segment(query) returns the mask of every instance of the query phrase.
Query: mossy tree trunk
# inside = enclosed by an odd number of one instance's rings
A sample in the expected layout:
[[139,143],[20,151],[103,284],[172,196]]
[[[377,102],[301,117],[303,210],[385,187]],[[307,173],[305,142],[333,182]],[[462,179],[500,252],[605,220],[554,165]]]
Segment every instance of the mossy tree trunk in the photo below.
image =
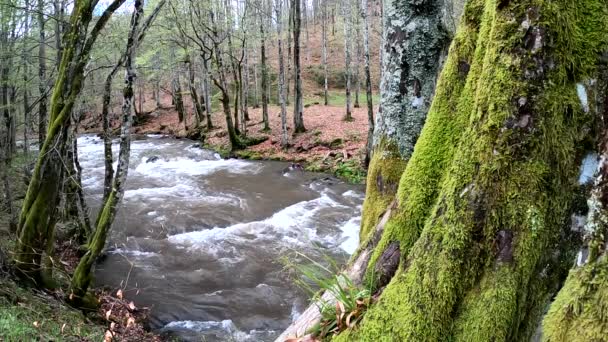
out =
[[577,256],[575,266],[570,272],[564,286],[556,297],[543,321],[543,341],[559,342],[574,341],[604,341],[608,335],[608,317],[605,312],[608,305],[608,179],[608,68],[608,54],[605,54],[602,77],[591,83],[584,85],[588,90],[590,85],[597,85],[596,90],[587,97],[600,99],[596,112],[601,115],[601,120],[603,132],[600,142],[599,149],[601,153],[593,189],[587,203],[589,208],[583,231],[583,244]]
[[75,1],[68,30],[65,36],[66,43],[52,95],[48,130],[33,173],[23,205],[18,228],[18,237],[15,249],[14,260],[20,275],[26,280],[40,286],[52,286],[51,280],[46,277],[41,262],[46,246],[51,246],[54,230],[54,214],[63,176],[62,171],[64,153],[73,107],[83,85],[85,64],[89,61],[90,51],[100,32],[116,9],[122,4],[125,0],[114,0],[105,10],[90,30],[88,26],[93,17],[93,12],[97,1]]
[[119,204],[124,191],[124,184],[127,177],[130,153],[130,130],[133,120],[134,85],[136,77],[134,67],[138,34],[140,27],[140,21],[143,11],[143,0],[135,0],[133,13],[131,19],[131,26],[128,37],[126,52],[124,56],[125,76],[125,86],[123,92],[121,139],[119,157],[116,175],[113,179],[112,187],[109,195],[101,208],[95,231],[88,243],[88,250],[81,259],[72,277],[69,294],[69,302],[76,306],[91,306],[90,299],[87,295],[87,290],[92,280],[92,268],[97,257],[104,247],[107,235],[114,220],[117,210],[117,205]]
[[[394,198],[401,175],[414,150],[414,146],[420,134],[435,91],[436,79],[440,70],[440,59],[450,42],[449,29],[444,23],[443,17],[446,8],[459,0],[444,1],[436,0],[424,1],[388,0],[383,2],[383,43],[380,110],[377,116],[371,151],[360,238],[363,242]],[[458,20],[458,12],[452,15]]]
[[[367,279],[382,291],[379,301],[370,308],[359,328],[338,336],[337,341],[528,341],[536,330],[546,307],[563,280],[573,256],[575,240],[569,226],[579,187],[577,181],[580,161],[592,144],[595,115],[587,104],[587,93],[596,76],[599,57],[608,47],[608,4],[602,0],[575,2],[568,0],[543,1],[533,0],[510,1],[470,0],[446,61],[425,126],[400,181],[397,192],[398,210],[388,219],[379,242],[367,265]],[[401,262],[394,276],[383,277],[383,252],[396,246],[399,250]],[[397,147],[408,147],[402,142]]]

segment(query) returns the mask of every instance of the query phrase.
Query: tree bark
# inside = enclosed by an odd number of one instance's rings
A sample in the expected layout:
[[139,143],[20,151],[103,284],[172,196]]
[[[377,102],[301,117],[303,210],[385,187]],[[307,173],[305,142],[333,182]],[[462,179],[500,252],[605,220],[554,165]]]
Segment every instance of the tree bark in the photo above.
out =
[[[268,105],[269,99],[268,95],[269,91],[269,86],[268,73],[266,53],[266,38],[264,29],[265,23],[263,16],[263,11],[261,8],[259,13],[260,27],[260,58],[262,97],[262,117],[264,125],[262,131],[266,132],[270,132],[268,109]],[[265,2],[261,1],[261,6]]]
[[81,259],[73,275],[69,292],[69,302],[73,305],[79,307],[94,307],[96,303],[91,301],[91,296],[86,294],[92,279],[92,268],[106,241],[106,237],[114,220],[120,201],[124,192],[124,185],[128,172],[130,152],[130,131],[133,121],[134,86],[136,78],[134,67],[141,18],[143,13],[143,0],[135,0],[133,13],[131,19],[131,26],[128,38],[124,64],[125,68],[125,86],[123,92],[121,139],[119,157],[117,169],[110,194],[104,203],[100,212],[95,231],[88,244],[88,250]]
[[195,78],[195,74],[193,62],[188,56],[186,63],[188,65],[189,79],[189,85],[191,98],[195,108],[195,129],[198,129],[200,125],[204,118],[204,110],[201,104],[197,89],[196,90]]
[[327,53],[327,0],[320,0],[323,1],[322,36],[322,57],[324,76],[324,105],[327,106],[329,105],[328,84],[328,76]]
[[369,37],[369,9],[367,0],[362,0],[361,16],[363,17],[364,33],[364,57],[365,65],[364,69],[366,84],[366,98],[368,118],[368,128],[365,159],[364,163],[367,168],[371,161],[372,151],[373,145],[374,119],[372,89],[370,66]]
[[70,127],[72,110],[83,84],[85,66],[89,59],[90,51],[100,32],[116,9],[122,4],[125,0],[114,0],[102,14],[92,28],[88,28],[94,9],[90,2],[78,2],[72,11],[69,30],[65,35],[68,48],[64,50],[51,101],[50,124],[33,173],[23,205],[17,232],[18,238],[15,248],[14,259],[19,274],[22,278],[39,286],[52,287],[53,283],[41,266],[41,260],[47,245],[51,245],[54,232],[54,214],[60,186],[63,182],[62,165],[68,131]]
[[275,0],[275,8],[277,20],[277,30],[278,48],[279,70],[279,100],[281,108],[281,125],[282,129],[281,142],[281,146],[284,150],[288,147],[287,124],[287,111],[286,104],[285,81],[285,72],[283,56],[283,50],[282,23],[281,19],[282,13],[282,0]]
[[294,113],[294,133],[302,133],[306,131],[303,118],[303,100],[302,87],[301,68],[300,45],[301,17],[301,12],[300,7],[301,3],[300,0],[292,0],[292,5],[294,17],[294,27],[293,31],[294,37],[294,49],[293,53],[294,59],[295,86]]
[[47,90],[46,67],[46,37],[44,11],[44,0],[38,0],[37,7],[38,15],[37,13],[39,35],[38,64],[39,88],[39,94],[40,98],[38,104],[38,134],[39,150],[41,150],[46,137],[47,125]]
[[345,62],[345,93],[346,99],[345,104],[346,110],[345,115],[343,120],[348,122],[353,121],[351,105],[351,49],[352,51],[351,42],[351,36],[352,32],[351,27],[352,22],[351,13],[350,0],[342,0],[342,10],[344,22],[344,40]]
[[[581,160],[593,139],[594,116],[586,98],[588,79],[596,79],[598,57],[608,49],[606,17],[608,6],[604,1],[539,3],[535,1],[502,2],[474,0],[468,2],[463,19],[443,70],[426,124],[401,180],[397,194],[398,208],[386,224],[381,239],[368,264],[366,279],[379,287],[376,263],[389,245],[398,244],[401,256],[401,266],[381,293],[379,301],[369,309],[358,328],[334,339],[338,341],[378,341],[386,336],[399,341],[528,341],[534,333],[545,309],[565,276],[572,254],[574,237],[570,228],[571,214],[581,187],[576,182]],[[577,316],[579,304],[567,312]]]
[[[434,0],[424,4],[402,3],[397,0],[383,1],[383,41],[384,59],[382,64],[380,110],[375,122],[372,153],[376,158],[372,157],[369,166],[360,238],[364,240],[369,232],[376,224],[382,213],[393,200],[403,171],[411,156],[423,126],[434,94],[436,79],[439,73],[441,56],[445,52],[450,40],[441,18],[444,6],[459,0],[443,1]],[[376,160],[382,160],[381,166],[376,165]]]
[[[584,82],[577,85],[579,95],[589,94],[588,101],[592,101],[587,108],[597,116],[600,122],[601,136],[599,140],[599,161],[590,197],[587,201],[588,212],[583,226],[576,231],[582,235],[583,243],[576,257],[576,261],[566,280],[564,285],[552,303],[543,321],[542,330],[542,340],[554,342],[577,341],[600,341],[604,339],[608,331],[608,321],[602,311],[605,307],[605,295],[608,290],[608,261],[606,257],[608,242],[608,185],[606,181],[608,174],[608,130],[606,118],[608,111],[608,57],[600,66],[599,78],[592,82]],[[599,100],[595,107],[593,102],[596,98]],[[585,212],[572,214],[580,216]]]

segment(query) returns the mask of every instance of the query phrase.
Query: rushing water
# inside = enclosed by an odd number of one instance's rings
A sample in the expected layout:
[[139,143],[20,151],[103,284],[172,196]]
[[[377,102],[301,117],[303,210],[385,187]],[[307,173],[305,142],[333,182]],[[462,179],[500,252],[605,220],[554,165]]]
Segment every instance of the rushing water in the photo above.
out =
[[[151,307],[151,328],[185,340],[200,341],[272,341],[307,305],[305,296],[290,281],[281,259],[299,252],[314,259],[331,258],[341,263],[357,246],[363,191],[361,187],[349,185],[322,174],[285,170],[290,164],[278,162],[259,162],[230,159],[224,160],[211,151],[200,149],[192,141],[153,136],[132,143],[132,155],[125,195],[110,236],[107,256],[97,265],[96,276],[97,285],[121,286],[126,288],[126,296],[135,301],[136,305]],[[85,136],[78,139],[80,161],[83,168],[83,184],[92,208],[98,208],[102,196],[103,172],[103,144],[97,137]]]

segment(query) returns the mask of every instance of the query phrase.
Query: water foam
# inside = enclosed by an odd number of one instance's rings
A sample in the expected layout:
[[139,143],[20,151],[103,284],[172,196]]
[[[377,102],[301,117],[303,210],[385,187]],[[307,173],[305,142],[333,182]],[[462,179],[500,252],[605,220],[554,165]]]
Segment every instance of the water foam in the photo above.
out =
[[237,224],[223,228],[217,227],[209,229],[173,235],[168,237],[169,242],[188,246],[195,249],[204,248],[214,250],[217,246],[216,242],[231,240],[243,241],[253,239],[259,241],[274,241],[281,239],[292,245],[307,245],[312,241],[319,241],[312,219],[322,208],[343,206],[324,194],[319,197],[312,200],[299,202],[283,209],[264,220]]
[[167,160],[159,160],[153,163],[141,162],[134,170],[144,176],[158,178],[164,178],[173,175],[182,175],[191,176],[208,175],[223,170],[227,171],[234,174],[241,174],[256,173],[260,171],[262,167],[253,163],[234,159],[206,160],[198,161],[187,158],[180,157]]

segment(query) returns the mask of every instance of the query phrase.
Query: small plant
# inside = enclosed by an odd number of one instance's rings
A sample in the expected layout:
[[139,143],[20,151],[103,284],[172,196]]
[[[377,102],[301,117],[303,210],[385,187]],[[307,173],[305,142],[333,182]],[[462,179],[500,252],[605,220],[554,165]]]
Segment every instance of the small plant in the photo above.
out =
[[300,253],[296,253],[310,263],[308,265],[296,264],[290,261],[286,262],[287,267],[295,270],[298,275],[295,281],[296,285],[312,295],[311,301],[317,305],[321,314],[320,322],[309,329],[308,334],[321,341],[328,340],[333,336],[358,325],[371,302],[371,294],[370,290],[354,284],[349,277],[341,273],[335,262],[328,257],[325,258],[330,266],[325,266]]
[[335,167],[335,175],[349,182],[358,184],[363,182],[366,177],[366,172],[358,162],[353,159],[343,162],[338,163]]

